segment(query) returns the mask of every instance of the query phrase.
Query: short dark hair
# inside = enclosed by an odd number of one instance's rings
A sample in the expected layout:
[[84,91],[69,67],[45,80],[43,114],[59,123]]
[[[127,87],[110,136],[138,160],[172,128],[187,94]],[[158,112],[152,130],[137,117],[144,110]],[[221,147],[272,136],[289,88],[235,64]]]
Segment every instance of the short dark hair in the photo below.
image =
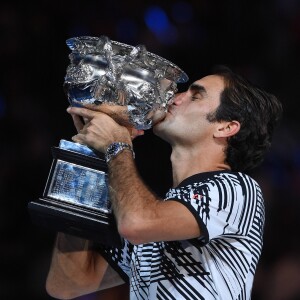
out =
[[282,113],[282,105],[276,97],[251,83],[246,79],[235,73],[228,66],[218,66],[213,69],[213,75],[221,76],[224,79],[225,87],[220,97],[220,104],[216,111],[208,116],[208,121],[230,121],[235,120],[240,122],[241,126],[239,132],[228,139],[228,145],[225,151],[226,157],[226,161],[233,171],[249,171],[261,164],[267,151],[270,149],[273,132],[281,117]]

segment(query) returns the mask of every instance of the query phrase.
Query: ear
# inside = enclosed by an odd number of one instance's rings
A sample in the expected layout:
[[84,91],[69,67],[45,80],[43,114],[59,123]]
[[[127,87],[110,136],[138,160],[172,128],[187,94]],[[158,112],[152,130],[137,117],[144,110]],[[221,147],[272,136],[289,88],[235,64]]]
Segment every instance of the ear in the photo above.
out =
[[234,121],[226,122],[220,122],[216,129],[215,134],[214,132],[214,137],[219,138],[227,138],[236,134],[240,129],[240,124],[238,121],[232,120]]

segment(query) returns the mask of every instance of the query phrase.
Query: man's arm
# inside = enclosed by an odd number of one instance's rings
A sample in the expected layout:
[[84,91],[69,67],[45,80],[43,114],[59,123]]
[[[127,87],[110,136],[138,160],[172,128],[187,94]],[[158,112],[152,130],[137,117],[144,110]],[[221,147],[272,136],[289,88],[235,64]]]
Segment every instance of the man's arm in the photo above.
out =
[[[190,239],[200,236],[200,231],[199,226],[195,218],[188,208],[176,201],[163,201],[156,196],[144,183],[140,177],[136,168],[132,154],[129,150],[124,150],[110,161],[108,165],[109,169],[109,175],[110,195],[117,222],[119,233],[133,244],[148,243],[146,242]],[[83,143],[99,151],[104,153],[110,143],[117,142],[123,142],[132,145],[131,137],[128,129],[116,123],[112,118],[105,114],[82,108],[76,108],[74,107],[67,110],[72,115],[76,115],[85,118],[87,122],[77,135],[72,138],[75,142]]]
[[200,236],[200,230],[197,221],[190,211],[182,204],[176,201],[163,201],[152,192],[143,182],[139,175],[130,151],[123,151],[109,163],[109,171],[110,195],[117,221],[119,233],[133,244],[138,244],[159,241],[166,241],[190,239]]
[[55,298],[62,299],[71,299],[100,290],[104,288],[108,288],[122,284],[124,282],[116,272],[112,271],[105,259],[96,251],[92,250],[92,242],[66,234],[58,233],[47,278],[46,287],[48,294]]

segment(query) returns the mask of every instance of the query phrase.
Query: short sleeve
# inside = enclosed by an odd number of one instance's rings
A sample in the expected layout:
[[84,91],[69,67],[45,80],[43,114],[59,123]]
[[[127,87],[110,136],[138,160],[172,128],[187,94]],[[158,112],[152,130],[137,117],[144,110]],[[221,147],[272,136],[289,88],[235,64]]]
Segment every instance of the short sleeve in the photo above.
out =
[[251,225],[251,221],[254,213],[253,198],[255,198],[257,188],[253,183],[253,181],[249,180],[249,187],[246,186],[245,182],[238,173],[218,173],[204,179],[202,177],[197,180],[193,177],[192,181],[185,182],[185,185],[181,185],[175,189],[171,189],[167,195],[167,199],[178,201],[185,205],[194,215],[199,225],[201,233],[201,237],[199,237],[198,241],[205,244],[210,240],[225,234],[247,234],[247,231]]

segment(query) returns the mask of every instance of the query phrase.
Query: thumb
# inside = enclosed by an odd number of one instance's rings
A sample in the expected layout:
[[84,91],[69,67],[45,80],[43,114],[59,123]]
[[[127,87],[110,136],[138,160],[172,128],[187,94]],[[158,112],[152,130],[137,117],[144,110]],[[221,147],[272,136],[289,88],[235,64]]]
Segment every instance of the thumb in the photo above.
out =
[[128,128],[128,130],[130,134],[132,140],[134,140],[136,137],[144,135],[144,130],[140,130],[133,128]]

